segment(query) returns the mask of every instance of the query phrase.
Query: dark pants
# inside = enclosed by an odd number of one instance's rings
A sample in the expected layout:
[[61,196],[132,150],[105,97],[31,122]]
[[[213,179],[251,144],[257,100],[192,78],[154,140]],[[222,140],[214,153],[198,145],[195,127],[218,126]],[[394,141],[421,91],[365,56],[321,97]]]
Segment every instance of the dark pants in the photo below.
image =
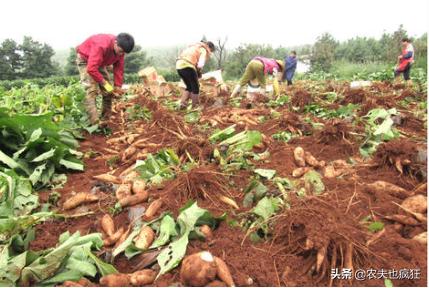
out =
[[410,80],[410,72],[412,64],[408,63],[404,70],[402,71],[395,70],[395,77],[398,77],[402,72],[403,74],[404,80]]
[[287,80],[287,85],[289,86],[293,84],[292,82],[292,78],[291,80]]
[[178,69],[177,71],[179,75],[184,82],[186,86],[186,91],[190,92],[194,94],[199,94],[199,85],[197,72],[194,69],[190,68],[186,68],[182,69]]

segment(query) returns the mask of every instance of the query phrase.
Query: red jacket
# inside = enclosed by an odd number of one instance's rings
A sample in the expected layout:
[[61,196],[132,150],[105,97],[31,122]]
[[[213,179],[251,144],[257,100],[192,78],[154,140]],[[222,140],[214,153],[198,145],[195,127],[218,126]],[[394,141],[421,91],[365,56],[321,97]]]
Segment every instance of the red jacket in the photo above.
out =
[[115,54],[114,49],[114,42],[117,36],[108,34],[99,34],[91,36],[75,49],[81,55],[83,59],[87,61],[87,72],[96,82],[101,83],[104,79],[102,75],[99,71],[100,67],[108,66],[113,64],[114,82],[115,86],[121,87],[123,83],[124,63],[124,55],[120,56]]
[[280,70],[280,69],[279,65],[275,59],[272,59],[260,56],[256,56],[258,57],[254,57],[253,60],[258,60],[263,63],[264,67],[264,74],[272,74],[274,69]]

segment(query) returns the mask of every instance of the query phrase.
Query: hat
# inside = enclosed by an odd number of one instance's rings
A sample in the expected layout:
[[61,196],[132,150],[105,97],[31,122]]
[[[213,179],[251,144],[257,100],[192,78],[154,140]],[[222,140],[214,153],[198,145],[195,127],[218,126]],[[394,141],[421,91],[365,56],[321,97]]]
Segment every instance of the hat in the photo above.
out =
[[280,60],[275,60],[280,67],[281,71],[284,71],[285,67],[284,61]]

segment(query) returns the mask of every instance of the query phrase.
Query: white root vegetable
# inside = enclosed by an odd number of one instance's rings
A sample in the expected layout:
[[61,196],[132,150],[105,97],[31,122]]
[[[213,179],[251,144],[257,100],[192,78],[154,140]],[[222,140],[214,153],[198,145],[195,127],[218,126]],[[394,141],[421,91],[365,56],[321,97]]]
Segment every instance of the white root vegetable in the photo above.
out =
[[373,183],[365,185],[371,191],[381,193],[387,193],[391,194],[391,195],[402,199],[411,196],[412,193],[394,184],[379,180]]
[[295,161],[298,166],[303,167],[305,166],[305,153],[303,148],[301,147],[296,147],[294,150],[294,157]]
[[116,244],[124,233],[124,230],[126,230],[122,227],[115,232],[115,233],[108,237],[103,240],[103,242],[104,246],[108,247],[113,245]]
[[413,237],[412,239],[426,246],[427,244],[427,231],[424,232],[419,234]]
[[74,208],[82,204],[84,204],[94,202],[99,200],[98,196],[96,195],[84,192],[81,192],[70,198],[63,204],[63,209],[65,210],[69,210]]
[[232,199],[228,197],[221,195],[223,196],[219,196],[219,199],[224,203],[236,209],[239,209],[239,207],[237,203]]
[[425,213],[427,210],[427,197],[419,194],[420,195],[415,195],[407,198],[402,202],[401,206],[415,213]]
[[295,169],[294,169],[292,173],[292,176],[296,178],[298,178],[302,176],[306,173],[312,169],[308,167],[300,167]]
[[108,214],[106,214],[102,217],[101,222],[101,227],[105,233],[109,236],[113,235],[115,231],[115,227],[113,218]]
[[132,192],[135,194],[140,194],[145,192],[146,184],[144,180],[142,179],[135,179],[132,184]]
[[151,220],[156,214],[161,207],[162,207],[163,203],[162,199],[156,199],[151,203],[145,212],[144,217],[147,220]]
[[137,271],[131,274],[130,275],[130,281],[133,286],[136,286],[140,287],[144,285],[148,285],[153,283],[155,279],[157,274],[154,270],[149,269],[145,269],[143,270]]
[[123,182],[119,178],[113,175],[109,174],[105,173],[107,174],[102,174],[94,176],[93,177],[94,179],[102,181],[108,183],[120,184]]
[[182,281],[185,285],[192,286],[198,286],[200,287],[205,286],[216,278],[217,272],[217,266],[214,259],[213,255],[207,251],[202,251],[204,252],[199,252],[186,257],[182,262],[180,273],[180,277]]
[[119,200],[131,195],[131,184],[125,183],[127,184],[121,184],[117,189],[115,192],[116,198]]
[[144,250],[148,249],[154,240],[155,236],[155,232],[148,226],[144,226],[146,227],[143,227],[138,235],[134,238],[135,246],[140,249]]
[[123,198],[122,198],[118,201],[121,206],[122,207],[126,207],[136,205],[145,202],[148,198],[149,196],[147,192],[143,193],[127,196]]
[[221,280],[229,287],[234,287],[235,285],[230,271],[228,267],[224,261],[220,258],[215,256],[214,259],[217,266],[217,277]]

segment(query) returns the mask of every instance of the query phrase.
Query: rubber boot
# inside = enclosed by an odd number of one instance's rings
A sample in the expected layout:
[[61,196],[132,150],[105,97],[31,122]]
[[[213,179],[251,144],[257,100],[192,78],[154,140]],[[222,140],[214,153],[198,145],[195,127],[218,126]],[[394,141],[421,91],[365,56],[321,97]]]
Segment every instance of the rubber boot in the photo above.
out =
[[91,124],[92,125],[97,124],[99,121],[99,117],[97,112],[96,103],[96,96],[92,93],[88,93],[86,96],[84,101],[86,110],[88,115],[89,120]]
[[199,94],[197,94],[191,93],[192,107],[192,108],[196,108],[199,104]]
[[180,104],[179,109],[181,110],[186,109],[187,103],[191,95],[192,94],[188,91],[184,91],[180,100]]
[[239,95],[239,94],[241,90],[241,89],[240,85],[236,85],[234,88],[232,93],[230,97],[232,98]]

